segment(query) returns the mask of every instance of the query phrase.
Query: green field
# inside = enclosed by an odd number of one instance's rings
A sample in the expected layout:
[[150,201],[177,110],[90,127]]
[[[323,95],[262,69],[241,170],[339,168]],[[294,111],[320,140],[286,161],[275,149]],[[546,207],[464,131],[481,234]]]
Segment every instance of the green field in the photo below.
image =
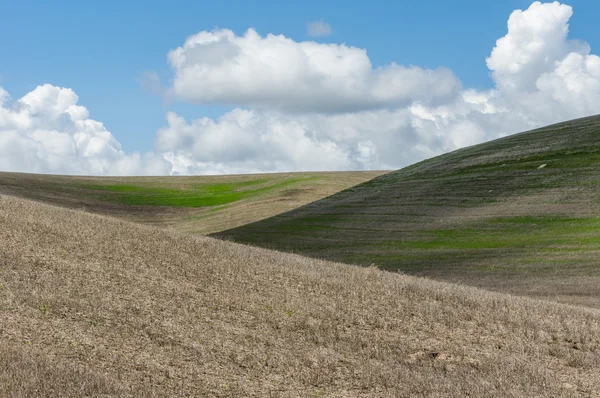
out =
[[379,171],[361,172],[338,172],[282,173],[249,175],[174,177],[89,177],[42,175],[14,173],[0,173],[0,193],[8,194],[48,203],[126,219],[132,221],[168,227],[185,232],[204,234],[231,228],[284,212],[322,198],[341,190],[368,180],[384,173]]
[[171,189],[134,185],[81,185],[81,190],[98,191],[109,191],[117,194],[107,198],[128,205],[164,206],[198,208],[223,205],[258,196],[300,183],[306,183],[319,177],[308,176],[307,177],[291,178],[276,182],[269,181],[269,179],[263,178],[224,184],[207,184],[192,186],[185,189]]
[[475,285],[495,290],[600,306],[600,129],[600,117],[592,117],[559,124],[448,153],[379,177],[319,201],[277,216],[216,234],[221,237],[255,245],[296,252],[309,256],[364,265],[375,264],[385,269]]

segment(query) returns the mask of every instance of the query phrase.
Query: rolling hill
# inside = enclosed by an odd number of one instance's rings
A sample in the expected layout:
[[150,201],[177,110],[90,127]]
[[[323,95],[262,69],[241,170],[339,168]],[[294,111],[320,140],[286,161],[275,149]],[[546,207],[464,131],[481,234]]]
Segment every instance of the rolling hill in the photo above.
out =
[[379,177],[326,198],[279,215],[219,233],[214,236],[249,244],[299,253],[313,257],[361,265],[375,264],[389,270],[399,270],[406,273],[473,285],[488,289],[598,307],[600,303],[600,124],[600,115],[541,128],[448,153]]
[[353,397],[441,396],[536,397],[558,396],[589,397],[600,391],[600,314],[594,310],[522,298],[377,270],[317,260],[163,229],[0,195],[0,397],[112,396]]
[[0,172],[0,193],[18,196],[48,203],[126,219],[132,221],[169,227],[185,232],[205,234],[235,227],[284,212],[332,194],[338,191],[368,180],[384,173],[380,171],[348,172],[280,173],[276,174],[184,177],[88,177],[43,175]]

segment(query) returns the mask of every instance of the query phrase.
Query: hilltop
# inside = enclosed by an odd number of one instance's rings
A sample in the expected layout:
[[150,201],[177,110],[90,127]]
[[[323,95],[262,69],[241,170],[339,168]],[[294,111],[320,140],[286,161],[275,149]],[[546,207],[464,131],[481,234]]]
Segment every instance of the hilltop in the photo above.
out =
[[0,193],[18,196],[43,202],[121,218],[142,223],[169,227],[183,232],[206,234],[236,227],[281,213],[322,198],[385,173],[381,171],[360,171],[356,172],[317,172],[214,176],[132,177],[91,177],[44,175],[0,172]]
[[600,390],[600,314],[596,311],[499,294],[378,270],[316,260],[138,224],[0,195],[0,395],[10,397],[43,396],[303,396],[310,397],[485,396],[592,396]]
[[379,177],[326,198],[282,214],[220,233],[215,236],[249,244],[299,253],[313,257],[361,265],[376,264],[386,269],[478,286],[487,289],[600,307],[600,266],[597,260],[600,250],[600,115],[554,125],[510,136],[445,154]]

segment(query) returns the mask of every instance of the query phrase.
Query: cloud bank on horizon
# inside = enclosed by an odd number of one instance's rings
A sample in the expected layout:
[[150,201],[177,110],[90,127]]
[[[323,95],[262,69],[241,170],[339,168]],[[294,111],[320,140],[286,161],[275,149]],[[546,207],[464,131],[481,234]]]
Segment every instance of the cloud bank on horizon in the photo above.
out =
[[178,100],[198,104],[223,104],[237,107],[216,119],[204,118],[188,121],[173,112],[167,113],[167,125],[157,131],[154,151],[146,154],[124,152],[116,139],[100,122],[93,120],[73,90],[44,84],[14,102],[0,86],[0,170],[68,174],[119,175],[208,174],[289,171],[374,169],[395,169],[444,152],[554,122],[600,113],[600,57],[593,55],[587,42],[568,39],[568,24],[573,12],[571,7],[563,4],[534,2],[527,10],[516,10],[509,17],[507,34],[498,40],[486,62],[495,86],[486,92],[463,88],[459,79],[448,69],[430,69],[392,64],[374,68],[365,49],[343,45],[294,41],[281,35],[261,36],[251,28],[241,37],[228,30],[203,31],[188,38],[181,47],[169,52],[168,60],[173,70],[173,79],[167,95]]

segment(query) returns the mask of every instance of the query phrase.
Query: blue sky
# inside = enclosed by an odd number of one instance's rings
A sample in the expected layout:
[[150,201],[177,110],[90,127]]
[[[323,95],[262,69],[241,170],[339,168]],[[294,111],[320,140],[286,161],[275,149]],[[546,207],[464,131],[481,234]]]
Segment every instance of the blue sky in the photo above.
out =
[[[157,72],[167,87],[173,78],[173,72],[167,60],[168,52],[182,45],[189,35],[218,28],[230,29],[240,37],[250,27],[263,36],[270,33],[281,34],[297,42],[309,40],[346,45],[365,49],[374,67],[384,66],[393,62],[406,66],[415,65],[424,69],[446,67],[455,74],[465,88],[485,90],[495,86],[485,62],[499,38],[507,34],[507,19],[514,9],[527,9],[532,1],[505,0],[500,2],[467,0],[452,2],[443,0],[350,2],[346,1],[260,2],[236,1],[221,2],[173,1],[64,1],[48,2],[24,1],[0,1],[0,84],[15,100],[42,84],[71,88],[79,97],[79,104],[90,110],[91,118],[102,122],[121,144],[125,152],[153,150],[156,130],[166,125],[166,112],[172,111],[188,120],[206,116],[214,118],[233,109],[227,104],[198,105],[177,98],[166,104],[159,95],[141,89],[140,79],[146,71]],[[597,28],[597,17],[600,13],[600,1],[570,0],[574,13],[570,20],[570,37],[585,40],[593,50],[600,48],[600,32]],[[321,19],[333,27],[331,36],[312,38],[307,35],[307,23]]]

